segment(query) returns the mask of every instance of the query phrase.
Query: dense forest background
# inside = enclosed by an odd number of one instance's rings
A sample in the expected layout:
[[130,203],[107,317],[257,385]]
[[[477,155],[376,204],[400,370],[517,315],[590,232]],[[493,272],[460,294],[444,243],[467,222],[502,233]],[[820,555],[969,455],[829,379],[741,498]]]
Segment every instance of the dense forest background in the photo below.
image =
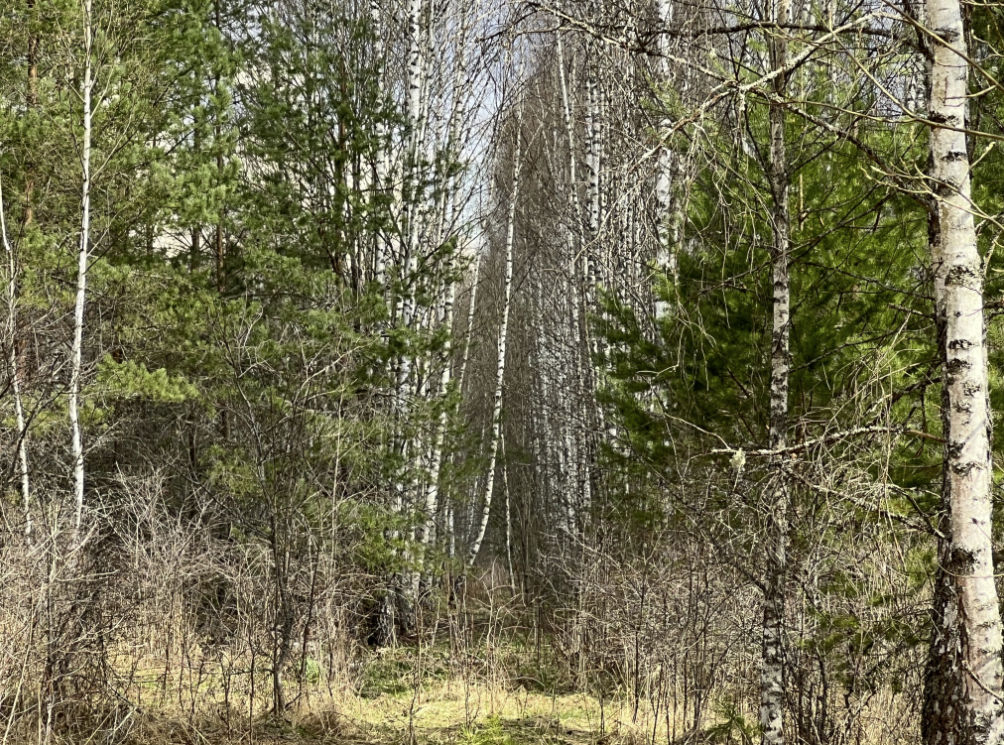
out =
[[1001,5],[950,0],[588,0],[1,0],[0,5],[0,348],[0,729],[3,743],[118,743],[263,741],[533,743],[1004,743],[1004,694],[998,578],[1000,467],[1004,310]]

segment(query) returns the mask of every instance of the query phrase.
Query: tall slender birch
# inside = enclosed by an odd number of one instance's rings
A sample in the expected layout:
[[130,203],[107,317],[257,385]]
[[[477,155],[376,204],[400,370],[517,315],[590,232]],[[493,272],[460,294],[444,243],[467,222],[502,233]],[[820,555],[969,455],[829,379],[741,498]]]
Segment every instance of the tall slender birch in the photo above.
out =
[[[459,152],[462,131],[465,125],[467,78],[467,25],[465,16],[459,35],[459,49],[451,90],[454,99],[447,125],[447,152],[452,156]],[[431,547],[435,540],[435,518],[439,508],[439,481],[444,458],[444,441],[447,424],[447,412],[444,407],[439,415],[435,430],[430,456],[430,469],[426,498],[426,520],[423,535],[426,546]],[[457,282],[450,279],[443,303],[440,324],[448,333],[438,392],[439,401],[445,399],[452,377],[453,346],[451,337],[457,288]],[[439,208],[435,245],[441,245],[461,210],[460,198],[461,186],[458,173],[449,179],[450,189],[444,189]]]
[[509,582],[511,590],[515,592],[516,588],[513,564],[511,495],[508,480],[508,461],[506,455],[504,432],[501,436],[501,444],[500,444],[503,462],[502,466],[503,488],[505,499],[505,525],[506,557]]
[[[562,102],[562,115],[565,127],[569,153],[568,178],[574,222],[578,232],[568,232],[569,261],[571,270],[569,336],[572,341],[564,346],[573,358],[570,367],[574,372],[573,389],[583,389],[579,405],[592,399],[592,391],[589,374],[583,363],[584,350],[588,349],[587,308],[588,288],[580,287],[579,266],[583,266],[581,280],[584,286],[589,280],[588,260],[583,255],[581,236],[584,224],[589,224],[590,234],[594,235],[592,213],[594,192],[598,200],[598,181],[594,190],[591,172],[588,189],[590,205],[588,223],[585,218],[585,209],[580,201],[577,168],[578,152],[576,142],[570,86],[567,79],[562,34],[557,34],[557,59]],[[568,412],[564,418],[563,454],[567,463],[562,469],[565,480],[563,493],[567,535],[574,535],[576,531],[576,515],[577,493],[583,493],[586,505],[591,501],[589,478],[580,479],[580,451],[577,434],[569,423],[575,416],[573,412],[576,402],[565,390],[561,392]],[[598,212],[595,220],[598,230]]]
[[970,166],[965,135],[968,71],[961,3],[957,0],[926,0],[926,12],[932,47],[929,72],[930,176],[934,210],[930,240],[936,318],[943,373],[942,413],[945,442],[943,466],[941,537],[933,614],[933,631],[925,680],[923,736],[926,745],[1001,743],[1004,739],[1004,701],[1002,697],[1002,627],[992,558],[991,519],[992,454],[983,288],[984,277],[972,212]]
[[[771,261],[773,297],[772,306],[769,448],[777,453],[785,448],[788,422],[790,307],[789,254],[789,177],[786,154],[784,108],[774,104],[769,111],[770,139],[769,179],[773,204]],[[783,721],[784,689],[784,630],[788,531],[788,487],[781,454],[772,456],[767,492],[768,537],[763,624],[760,719],[763,745],[781,745],[784,740]],[[777,31],[770,41],[770,58],[772,69],[777,72],[773,80],[774,95],[780,99],[785,96],[787,85],[787,43],[784,29],[790,15],[790,0],[776,0],[774,11]]]
[[[379,148],[373,163],[371,176],[376,191],[386,189],[392,172],[391,153],[388,143],[388,128],[380,118],[375,125],[375,133]],[[384,231],[374,231],[372,264],[370,268],[374,280],[381,286],[386,285],[388,260],[393,259],[391,241]],[[383,61],[386,55],[385,27],[383,11],[379,0],[370,0],[370,20],[372,24],[374,37],[373,42],[375,59]],[[378,85],[382,88],[386,87],[385,74],[385,65],[380,65]]]
[[[398,323],[406,330],[417,330],[420,326],[412,284],[417,266],[420,232],[419,217],[423,212],[418,205],[419,193],[421,122],[423,107],[425,60],[422,28],[425,0],[409,0],[407,22],[409,44],[407,60],[407,86],[405,96],[408,131],[403,143],[404,161],[397,197],[400,201],[405,233],[402,255],[393,257],[399,261],[401,294],[397,299],[395,313]],[[396,439],[403,470],[396,485],[392,508],[395,513],[402,514],[416,507],[417,486],[412,465],[420,461],[422,455],[419,445],[407,432],[407,423],[414,398],[421,395],[420,380],[412,350],[406,349],[397,358],[395,402],[396,412]],[[394,600],[402,608],[401,621],[409,624],[420,577],[410,568],[406,568],[394,581]],[[407,537],[412,548],[416,542],[416,526],[412,524]],[[393,615],[389,607],[384,615]]]
[[457,378],[459,388],[463,391],[470,354],[472,336],[477,297],[480,278],[481,256],[480,250],[475,250],[474,273],[470,286],[466,324],[466,332],[463,352]]
[[[423,0],[410,0],[408,7],[408,32],[409,40],[406,106],[410,131],[406,144],[406,159],[404,165],[404,210],[406,221],[406,242],[402,264],[404,285],[410,285],[416,268],[421,228],[418,218],[421,213],[417,203],[420,196],[417,192],[420,167],[420,140],[425,70],[425,56],[423,52],[422,23],[424,4]],[[408,410],[407,403],[415,381],[412,369],[413,361],[406,351],[400,358],[399,365],[397,394],[403,422]],[[412,288],[406,288],[399,302],[399,320],[405,328],[412,328],[415,324],[416,304]]]
[[[656,219],[656,236],[658,243],[656,250],[656,266],[667,276],[671,278],[674,284],[678,284],[678,258],[676,254],[679,238],[679,220],[676,215],[679,208],[673,201],[673,189],[677,187],[675,157],[668,143],[664,141],[660,143],[655,193],[657,214]],[[669,84],[674,67],[671,61],[670,36],[667,32],[671,24],[673,12],[672,0],[656,0],[656,10],[663,33],[660,37],[660,60],[659,71],[662,84]],[[657,318],[666,315],[670,310],[665,300],[657,300],[655,307]],[[664,117],[660,123],[663,130],[668,132],[670,120]]]
[[601,195],[600,172],[602,162],[601,121],[601,109],[597,70],[597,61],[589,59],[586,64],[586,110],[585,114],[586,134],[586,160],[588,172],[587,193],[587,209],[590,249],[585,254],[587,265],[587,298],[591,309],[594,301],[596,285],[600,282],[599,251],[599,240],[601,225]]
[[[406,105],[408,125],[411,129],[407,147],[407,159],[405,165],[405,209],[407,216],[407,240],[405,264],[409,280],[414,269],[420,231],[419,218],[420,213],[418,189],[423,121],[424,101],[426,90],[425,62],[423,30],[424,2],[420,0],[408,0],[408,34],[409,42]],[[414,299],[405,293],[404,322],[409,324],[414,313]]]
[[26,439],[27,434],[21,390],[20,374],[17,353],[17,268],[13,249],[7,229],[2,186],[2,179],[0,179],[0,235],[7,258],[7,294],[9,337],[10,348],[8,358],[8,363],[14,407],[17,438],[17,455],[20,474],[20,487],[25,520],[25,534],[30,536],[32,532],[32,520],[30,508],[30,489]]
[[[436,541],[435,520],[439,507],[439,482],[443,459],[443,445],[447,424],[447,413],[445,406],[437,417],[429,461],[430,472],[429,472],[425,503],[425,519],[422,537],[426,547],[431,548]],[[441,371],[437,394],[440,401],[444,399],[447,393],[451,378],[450,358],[452,354],[452,345],[448,339],[444,352],[445,360]],[[444,300],[440,323],[442,327],[448,330],[452,328],[456,288],[456,284],[452,282]]]
[[82,85],[83,125],[81,157],[82,173],[82,202],[81,223],[74,316],[74,332],[71,353],[71,373],[68,410],[72,433],[73,474],[75,505],[75,530],[79,533],[82,521],[84,501],[84,481],[85,477],[82,435],[79,418],[79,405],[84,317],[89,256],[91,170],[92,104],[93,75],[92,64],[93,26],[92,19],[92,0],[83,0],[84,44],[84,76]]
[[[28,75],[26,98],[26,108],[30,113],[38,106],[38,75],[39,33],[35,25],[36,21],[34,14],[36,7],[36,0],[27,0],[29,31],[27,55]],[[25,208],[23,220],[25,227],[33,223],[33,212],[36,164],[31,160],[27,165],[25,183]]]
[[513,256],[516,212],[522,167],[522,141],[523,103],[521,98],[514,126],[516,144],[513,160],[512,183],[508,215],[505,245],[505,266],[502,315],[498,339],[496,380],[493,403],[491,439],[489,447],[490,455],[485,487],[482,510],[478,532],[469,552],[467,567],[472,567],[480,550],[487,528],[491,507],[495,472],[498,458],[501,430],[502,405],[513,275]]
[[[575,224],[581,230],[583,210],[580,201],[578,191],[576,139],[572,111],[571,100],[565,67],[564,49],[562,39],[562,33],[557,33],[557,61],[562,100],[562,115],[568,141],[569,155],[569,191],[572,199]],[[570,238],[574,240],[575,236],[571,234]]]

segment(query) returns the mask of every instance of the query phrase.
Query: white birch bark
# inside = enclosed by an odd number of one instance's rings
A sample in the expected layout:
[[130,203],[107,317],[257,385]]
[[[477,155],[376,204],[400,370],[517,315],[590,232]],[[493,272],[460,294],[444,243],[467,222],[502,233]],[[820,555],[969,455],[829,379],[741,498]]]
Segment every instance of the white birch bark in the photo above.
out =
[[[781,745],[784,740],[783,722],[784,690],[784,632],[788,529],[787,513],[789,496],[782,460],[783,456],[773,457],[767,486],[768,536],[763,624],[760,721],[763,745]],[[785,449],[788,420],[790,308],[789,253],[789,178],[786,154],[784,109],[775,105],[769,110],[770,150],[769,179],[773,198],[771,259],[773,294],[769,444],[772,451]],[[773,71],[784,70],[787,62],[787,44],[782,30],[770,40],[770,55]],[[787,23],[790,12],[790,0],[776,0],[775,21],[780,27]],[[783,99],[787,86],[787,73],[781,72],[774,77],[774,94]]]
[[30,508],[30,489],[27,450],[27,435],[21,390],[20,372],[18,368],[17,347],[17,307],[16,303],[17,291],[17,278],[15,257],[7,230],[2,185],[0,178],[0,235],[7,257],[7,268],[8,272],[7,293],[9,336],[10,347],[8,362],[15,413],[15,420],[17,436],[17,455],[19,468],[21,496],[25,520],[25,534],[30,537],[32,532],[32,520]]
[[[409,51],[408,56],[408,85],[406,97],[406,108],[411,132],[406,145],[408,156],[405,163],[404,187],[403,196],[406,201],[404,205],[406,238],[403,265],[403,284],[406,288],[399,305],[399,319],[403,326],[410,328],[414,326],[416,305],[410,284],[414,278],[421,227],[417,218],[421,211],[417,206],[418,196],[416,186],[419,181],[419,155],[424,83],[424,63],[422,30],[423,0],[410,0],[408,18]],[[412,378],[412,361],[407,352],[399,362],[398,394],[400,406],[405,407],[414,382]]]
[[521,101],[514,127],[516,140],[513,167],[512,190],[510,197],[505,246],[505,267],[502,314],[497,349],[497,366],[493,408],[489,463],[478,531],[469,553],[467,561],[467,569],[473,567],[486,533],[491,507],[495,473],[498,457],[501,429],[501,418],[509,320],[511,305],[516,208],[518,199],[522,166],[522,136],[523,106]]
[[[579,233],[568,235],[569,257],[572,279],[570,283],[570,314],[567,339],[563,349],[573,357],[569,367],[574,372],[569,390],[580,391],[583,399],[578,401],[565,390],[564,397],[567,411],[564,424],[565,489],[563,494],[566,533],[571,537],[577,533],[577,509],[580,501],[588,504],[591,500],[591,485],[581,455],[589,451],[578,442],[583,436],[583,427],[570,424],[580,418],[573,409],[577,406],[592,406],[591,402],[584,400],[593,394],[588,366],[583,364],[583,353],[589,346],[586,318],[590,294],[590,264]],[[599,193],[597,164],[593,155],[592,134],[596,130],[591,122],[593,115],[587,104],[587,165],[590,170],[587,186],[588,217],[579,197],[576,141],[570,87],[567,80],[562,38],[559,33],[557,48],[563,117],[568,141],[569,163],[569,181],[575,225],[580,232],[584,224],[588,229],[590,241],[594,241],[599,222]]]
[[586,159],[588,171],[587,194],[587,205],[589,237],[589,247],[585,254],[588,281],[587,296],[589,307],[593,308],[596,285],[600,282],[599,265],[599,253],[601,218],[601,191],[600,184],[601,148],[600,95],[597,82],[594,62],[590,60],[587,64],[586,83]]
[[562,34],[557,33],[557,48],[560,88],[562,96],[562,113],[568,141],[569,155],[569,182],[576,228],[576,232],[581,231],[583,212],[578,191],[576,140],[570,93],[567,79],[562,38]]
[[[425,82],[425,63],[423,29],[424,0],[409,0],[408,9],[408,36],[409,40],[406,106],[408,121],[411,132],[407,148],[408,158],[406,163],[405,190],[405,197],[408,201],[404,208],[408,217],[407,234],[408,245],[406,262],[409,278],[413,268],[414,253],[417,249],[419,234],[417,196],[416,191],[419,180],[419,162],[422,141]],[[409,315],[406,309],[406,322]]]
[[[430,456],[430,470],[425,503],[425,522],[423,532],[423,541],[427,549],[431,548],[436,541],[435,526],[435,519],[439,509],[439,483],[443,453],[443,444],[447,422],[447,413],[445,407],[439,414],[434,435],[434,440]],[[451,370],[450,359],[452,355],[452,345],[447,341],[443,368],[440,374],[438,394],[440,402],[445,398],[451,379]],[[441,323],[447,329],[452,329],[456,284],[451,284],[444,302]]]
[[[588,512],[593,500],[592,469],[600,435],[605,429],[603,413],[595,401],[599,383],[599,373],[591,359],[601,351],[602,340],[590,329],[589,316],[598,312],[597,287],[606,280],[607,242],[603,228],[606,215],[604,208],[604,183],[601,177],[604,158],[604,93],[600,84],[598,59],[588,59],[586,66],[586,158],[588,171],[587,204],[589,238],[583,252],[586,286],[583,294],[585,302],[581,315],[582,329],[586,359],[583,365],[585,369],[583,403],[586,414],[586,430],[582,433],[583,473],[583,509]],[[590,42],[591,58],[596,55],[597,44]]]
[[[408,0],[408,37],[409,41],[406,107],[410,132],[405,142],[405,157],[402,187],[397,195],[404,219],[405,243],[400,265],[402,292],[396,305],[397,322],[406,329],[419,330],[413,282],[416,267],[420,227],[417,219],[421,211],[417,205],[418,159],[421,125],[424,64],[422,29],[423,0]],[[394,511],[399,514],[417,507],[417,492],[413,466],[420,462],[423,455],[423,450],[404,433],[411,410],[411,402],[420,394],[421,376],[411,351],[405,350],[397,359],[396,402],[397,444],[404,472],[395,487]],[[397,579],[395,593],[402,610],[401,622],[409,623],[419,576],[409,568]],[[409,532],[408,564],[413,563],[414,527]]]
[[930,67],[931,179],[936,221],[930,244],[934,281],[935,307],[943,369],[942,411],[945,441],[942,496],[944,515],[940,525],[945,536],[939,547],[939,576],[935,594],[934,627],[925,684],[923,732],[927,745],[1002,743],[1004,739],[1004,708],[1002,704],[1002,628],[993,567],[991,532],[992,502],[991,413],[989,407],[982,268],[972,211],[970,169],[965,133],[968,71],[960,0],[927,0],[926,11],[933,54]]
[[84,317],[89,257],[90,217],[92,110],[92,43],[93,39],[92,12],[92,0],[83,0],[85,69],[82,87],[83,111],[83,128],[81,158],[82,170],[82,210],[74,320],[74,332],[71,353],[71,374],[68,410],[72,433],[73,478],[75,505],[75,530],[79,533],[83,518],[85,477],[82,433],[79,418],[79,405]]
[[[381,120],[376,124],[376,134],[380,147],[374,164],[372,177],[377,191],[387,188],[392,169],[386,124]],[[386,285],[388,256],[391,250],[388,239],[379,231],[374,238],[372,265],[372,276],[381,287]],[[379,0],[370,0],[370,15],[373,26],[375,53],[376,59],[385,60],[384,22],[382,9]],[[380,86],[384,85],[384,73],[381,69]]]
[[[467,24],[465,15],[457,41],[459,48],[451,89],[453,104],[446,124],[447,140],[447,151],[451,157],[459,156],[461,132],[465,124],[467,85]],[[447,413],[445,409],[439,415],[430,456],[430,469],[426,502],[426,522],[423,536],[426,547],[431,547],[435,540],[435,518],[439,510],[439,481],[443,463],[443,445],[447,421]],[[460,211],[460,199],[461,185],[458,176],[454,175],[450,180],[450,189],[444,189],[440,202],[434,241],[437,247],[446,240]],[[440,322],[449,335],[452,331],[457,287],[456,282],[451,282],[447,290]],[[438,395],[441,401],[445,398],[451,380],[453,347],[448,337],[443,368],[440,375]],[[468,335],[464,355],[465,366],[469,349],[470,327],[474,308],[473,295],[468,321]]]
[[471,285],[466,322],[466,333],[462,358],[457,380],[462,392],[464,386],[470,353],[474,319],[480,275],[481,251],[477,250],[475,254],[475,270]]
[[505,498],[506,520],[506,553],[509,584],[512,591],[516,590],[514,571],[513,566],[512,525],[511,497],[508,480],[508,463],[506,454],[504,433],[501,438],[502,467],[503,487]]
[[[677,251],[678,236],[674,230],[675,218],[670,213],[672,206],[672,190],[674,186],[674,156],[667,142],[663,142],[660,146],[656,189],[657,227],[657,267],[677,283]],[[660,72],[663,83],[668,83],[672,76],[673,66],[670,60],[670,36],[664,33],[660,38]],[[672,0],[656,0],[657,12],[660,24],[664,30],[671,26],[673,6]],[[656,316],[661,317],[670,311],[666,301],[659,300],[656,304]],[[661,122],[663,131],[668,130],[671,123],[667,118]]]

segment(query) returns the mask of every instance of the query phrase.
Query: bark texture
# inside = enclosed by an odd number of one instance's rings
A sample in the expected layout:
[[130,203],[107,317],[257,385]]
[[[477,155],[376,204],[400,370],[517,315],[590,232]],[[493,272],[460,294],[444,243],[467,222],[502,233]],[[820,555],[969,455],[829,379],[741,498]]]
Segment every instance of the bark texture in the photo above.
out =
[[[661,142],[660,147],[657,179],[655,192],[657,213],[656,220],[658,246],[655,263],[663,274],[677,282],[677,258],[676,253],[678,242],[677,220],[673,212],[672,190],[674,186],[674,155],[667,142]],[[663,82],[667,84],[671,81],[674,71],[674,66],[671,61],[671,48],[669,33],[660,36],[660,52],[662,57],[659,71]],[[672,0],[656,0],[656,8],[661,28],[665,30],[671,28],[673,11]],[[667,315],[670,309],[665,301],[659,299],[656,303],[656,316],[661,317]],[[672,123],[667,116],[661,123],[662,128],[668,131]]]
[[82,88],[83,109],[82,162],[82,209],[74,321],[74,333],[71,352],[71,373],[69,403],[68,407],[72,434],[73,475],[75,504],[75,527],[79,534],[82,521],[84,501],[84,460],[82,434],[78,414],[82,360],[82,342],[89,256],[91,168],[90,170],[92,126],[92,39],[93,33],[91,0],[85,0],[83,7],[84,21],[84,44],[85,64]]
[[[29,112],[38,105],[38,73],[39,35],[33,27],[29,33],[27,54],[28,72],[28,80],[26,100],[26,107]],[[35,177],[35,167],[33,162],[28,162],[26,166],[25,193],[25,207],[23,221],[25,227],[33,223],[33,212]],[[30,23],[34,24],[36,20],[34,16],[36,5],[36,0],[28,0],[27,7],[30,19]]]
[[923,737],[927,745],[1000,743],[1004,737],[1004,711],[1002,707],[1001,622],[993,569],[991,531],[991,427],[985,335],[982,266],[971,207],[970,166],[965,133],[968,71],[961,6],[958,0],[927,0],[927,23],[932,33],[932,59],[929,78],[929,117],[933,124],[930,137],[933,218],[930,245],[944,385],[942,412],[945,438],[939,566],[932,617],[933,630],[925,681]]
[[516,208],[519,192],[522,164],[522,133],[523,107],[521,102],[514,126],[516,141],[513,174],[506,235],[505,273],[504,280],[502,314],[497,351],[497,369],[493,405],[489,463],[479,528],[467,560],[468,569],[474,565],[484,539],[490,514],[495,474],[501,434],[501,418],[509,322],[511,303],[513,276],[513,254],[514,248]]
[[[768,543],[766,568],[762,656],[760,719],[763,745],[779,745],[784,742],[784,631],[788,528],[787,516],[789,497],[782,455],[774,455],[767,489]],[[771,261],[773,294],[769,444],[771,450],[776,452],[785,449],[788,417],[790,310],[789,251],[789,176],[786,156],[784,110],[775,104],[770,111],[770,182],[773,200]],[[774,77],[774,92],[779,99],[784,97],[787,84],[787,44],[782,31],[771,40],[771,68],[782,71]],[[790,0],[777,0],[775,22],[781,27],[789,21]]]
[[8,360],[11,391],[14,403],[21,496],[25,521],[25,534],[30,536],[32,532],[32,517],[30,509],[30,489],[26,439],[27,433],[21,389],[20,372],[18,363],[17,342],[17,267],[13,247],[10,241],[7,229],[2,184],[0,182],[0,236],[7,258],[7,293],[9,337],[8,342],[10,346]]

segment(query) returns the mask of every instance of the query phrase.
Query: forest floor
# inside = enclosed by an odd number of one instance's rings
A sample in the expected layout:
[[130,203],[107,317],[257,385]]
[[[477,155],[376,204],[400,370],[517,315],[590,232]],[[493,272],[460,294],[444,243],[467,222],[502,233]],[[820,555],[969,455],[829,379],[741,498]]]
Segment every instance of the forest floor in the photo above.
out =
[[520,690],[493,689],[481,684],[467,686],[461,681],[452,681],[433,688],[425,688],[420,694],[397,692],[374,696],[350,695],[292,714],[281,724],[259,722],[253,728],[239,727],[227,731],[220,726],[183,724],[166,719],[158,726],[144,728],[147,733],[137,739],[137,745],[236,745],[243,742],[264,745],[323,743],[358,745],[624,745],[650,741],[639,726],[604,719],[614,711],[596,699],[585,694],[548,695]]
[[481,686],[464,687],[460,682],[424,692],[420,697],[398,694],[385,694],[375,699],[358,699],[343,707],[340,721],[343,726],[339,741],[380,745],[415,742],[421,745],[582,745],[612,741],[600,721],[599,702],[583,693],[551,696],[534,692],[494,690]]
[[505,674],[493,675],[493,669],[480,666],[464,671],[448,670],[446,665],[427,660],[417,665],[413,649],[390,650],[366,660],[356,685],[350,689],[332,689],[319,682],[294,694],[297,702],[285,720],[277,723],[263,716],[252,725],[207,720],[194,725],[191,718],[172,716],[169,710],[161,710],[138,730],[129,741],[138,745],[202,745],[343,743],[347,745],[637,745],[648,742],[671,742],[684,731],[666,731],[670,724],[664,713],[656,719],[641,702],[638,708],[626,700],[605,701],[566,685],[555,685],[530,677],[518,683]]

